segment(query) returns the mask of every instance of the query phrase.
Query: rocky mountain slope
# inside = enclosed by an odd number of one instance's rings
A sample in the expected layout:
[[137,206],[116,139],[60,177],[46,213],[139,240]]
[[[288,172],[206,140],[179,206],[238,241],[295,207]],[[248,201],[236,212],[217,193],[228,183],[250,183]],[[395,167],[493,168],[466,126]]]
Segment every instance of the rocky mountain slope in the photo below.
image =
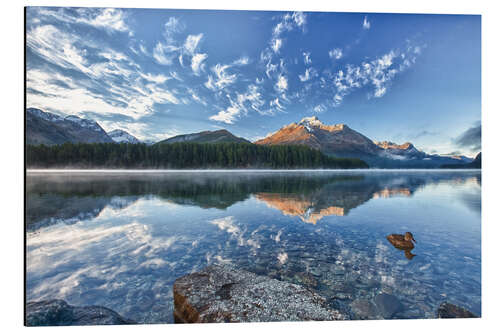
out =
[[303,118],[299,123],[293,123],[282,128],[270,136],[261,140],[256,141],[255,143],[265,145],[288,144],[303,144],[318,149],[327,154],[334,154],[340,156],[353,156],[369,154],[376,156],[381,150],[374,142],[365,136],[343,124],[331,125],[333,126],[326,125],[319,121],[317,117]]
[[28,108],[26,111],[26,138],[27,144],[47,144],[45,145],[61,144],[67,142],[75,143],[80,142],[88,143],[105,142],[114,142],[97,122],[71,115],[64,117],[34,108]]
[[372,167],[399,167],[403,168],[414,167],[420,168],[425,167],[438,167],[443,164],[461,164],[470,162],[472,160],[462,156],[454,157],[431,155],[419,150],[411,143],[398,144],[387,141],[378,142],[374,141],[344,124],[328,125],[323,124],[317,117],[308,117],[303,119],[298,123],[293,123],[282,128],[266,138],[256,141],[255,144],[266,145],[305,145],[319,150],[326,154],[342,157],[356,157],[365,161]]

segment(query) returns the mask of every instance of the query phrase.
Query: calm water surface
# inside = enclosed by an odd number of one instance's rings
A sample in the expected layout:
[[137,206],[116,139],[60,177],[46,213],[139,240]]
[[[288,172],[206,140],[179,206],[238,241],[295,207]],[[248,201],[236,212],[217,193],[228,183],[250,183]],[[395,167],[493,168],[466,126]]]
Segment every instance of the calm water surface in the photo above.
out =
[[[29,173],[27,177],[27,301],[60,298],[74,305],[100,305],[113,309],[125,317],[144,323],[173,323],[173,304],[172,289],[175,279],[216,262],[227,262],[255,273],[307,286],[324,296],[331,305],[348,312],[353,319],[360,318],[351,303],[360,299],[372,300],[380,292],[394,294],[404,306],[394,318],[432,318],[441,302],[448,301],[465,307],[480,315],[481,310],[481,173],[477,171],[389,171],[341,172],[246,173],[151,173],[145,174]],[[411,260],[386,240],[386,235],[411,231],[417,241]],[[369,318],[381,318],[379,313],[364,314]]]

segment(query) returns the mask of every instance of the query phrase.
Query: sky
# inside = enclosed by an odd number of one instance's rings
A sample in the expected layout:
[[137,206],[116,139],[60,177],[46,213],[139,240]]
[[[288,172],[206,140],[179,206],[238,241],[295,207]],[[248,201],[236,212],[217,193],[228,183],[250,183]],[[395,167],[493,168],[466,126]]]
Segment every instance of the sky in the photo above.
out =
[[344,124],[376,141],[411,142],[418,148],[429,153],[475,155],[481,148],[481,17],[477,15],[382,14],[374,13],[235,11],[144,9],[28,7],[26,17],[26,52],[27,106],[62,115],[72,114],[95,120],[106,130],[123,129],[140,139],[156,141],[180,134],[225,128],[234,134],[253,141],[264,137],[284,126],[315,115],[325,124]]

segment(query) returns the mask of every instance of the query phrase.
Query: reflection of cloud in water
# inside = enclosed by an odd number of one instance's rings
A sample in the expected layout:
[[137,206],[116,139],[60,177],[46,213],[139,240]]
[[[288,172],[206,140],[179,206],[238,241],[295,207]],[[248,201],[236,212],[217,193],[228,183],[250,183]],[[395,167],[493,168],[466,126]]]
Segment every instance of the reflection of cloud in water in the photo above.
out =
[[[186,241],[183,236],[153,236],[149,226],[135,221],[130,223],[116,226],[92,225],[89,230],[87,223],[77,223],[73,225],[58,225],[46,228],[41,232],[27,236],[27,280],[29,291],[29,300],[61,298],[78,305],[94,304],[93,298],[104,291],[109,295],[139,293],[144,297],[152,297],[154,291],[155,303],[164,304],[167,313],[170,306],[170,284],[153,285],[141,280],[144,270],[160,269],[169,271],[174,264],[165,260],[165,253],[174,247],[177,241]],[[120,297],[106,297],[103,305],[101,294],[99,304],[122,311],[124,315],[139,317],[146,314],[132,313],[137,300]],[[163,321],[168,320],[170,314],[165,313]],[[131,285],[137,285],[136,290],[130,290]]]
[[248,246],[252,247],[255,253],[256,249],[260,248],[260,244],[258,240],[253,238],[257,237],[256,236],[259,229],[259,227],[251,233],[249,238],[245,239],[244,235],[245,235],[247,229],[243,230],[235,224],[235,219],[233,216],[226,217],[212,220],[210,223],[215,225],[221,230],[225,231],[231,235],[231,237],[237,239],[238,245],[241,246]]
[[288,259],[288,254],[286,253],[279,253],[277,257],[278,260],[282,265],[285,264]]

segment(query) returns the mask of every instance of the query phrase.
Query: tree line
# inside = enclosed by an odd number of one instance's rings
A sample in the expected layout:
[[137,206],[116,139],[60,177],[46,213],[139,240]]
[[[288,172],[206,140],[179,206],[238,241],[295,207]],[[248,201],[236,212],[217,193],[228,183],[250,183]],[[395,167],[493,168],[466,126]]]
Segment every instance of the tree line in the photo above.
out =
[[59,145],[26,145],[26,164],[28,168],[102,168],[147,169],[181,169],[260,168],[283,169],[318,168],[368,168],[367,164],[361,160],[350,158],[339,158],[328,156],[317,150],[304,146],[281,145],[277,146],[266,146],[247,143],[201,143],[184,142],[180,143],[161,143],[152,145],[123,143],[66,143]]

